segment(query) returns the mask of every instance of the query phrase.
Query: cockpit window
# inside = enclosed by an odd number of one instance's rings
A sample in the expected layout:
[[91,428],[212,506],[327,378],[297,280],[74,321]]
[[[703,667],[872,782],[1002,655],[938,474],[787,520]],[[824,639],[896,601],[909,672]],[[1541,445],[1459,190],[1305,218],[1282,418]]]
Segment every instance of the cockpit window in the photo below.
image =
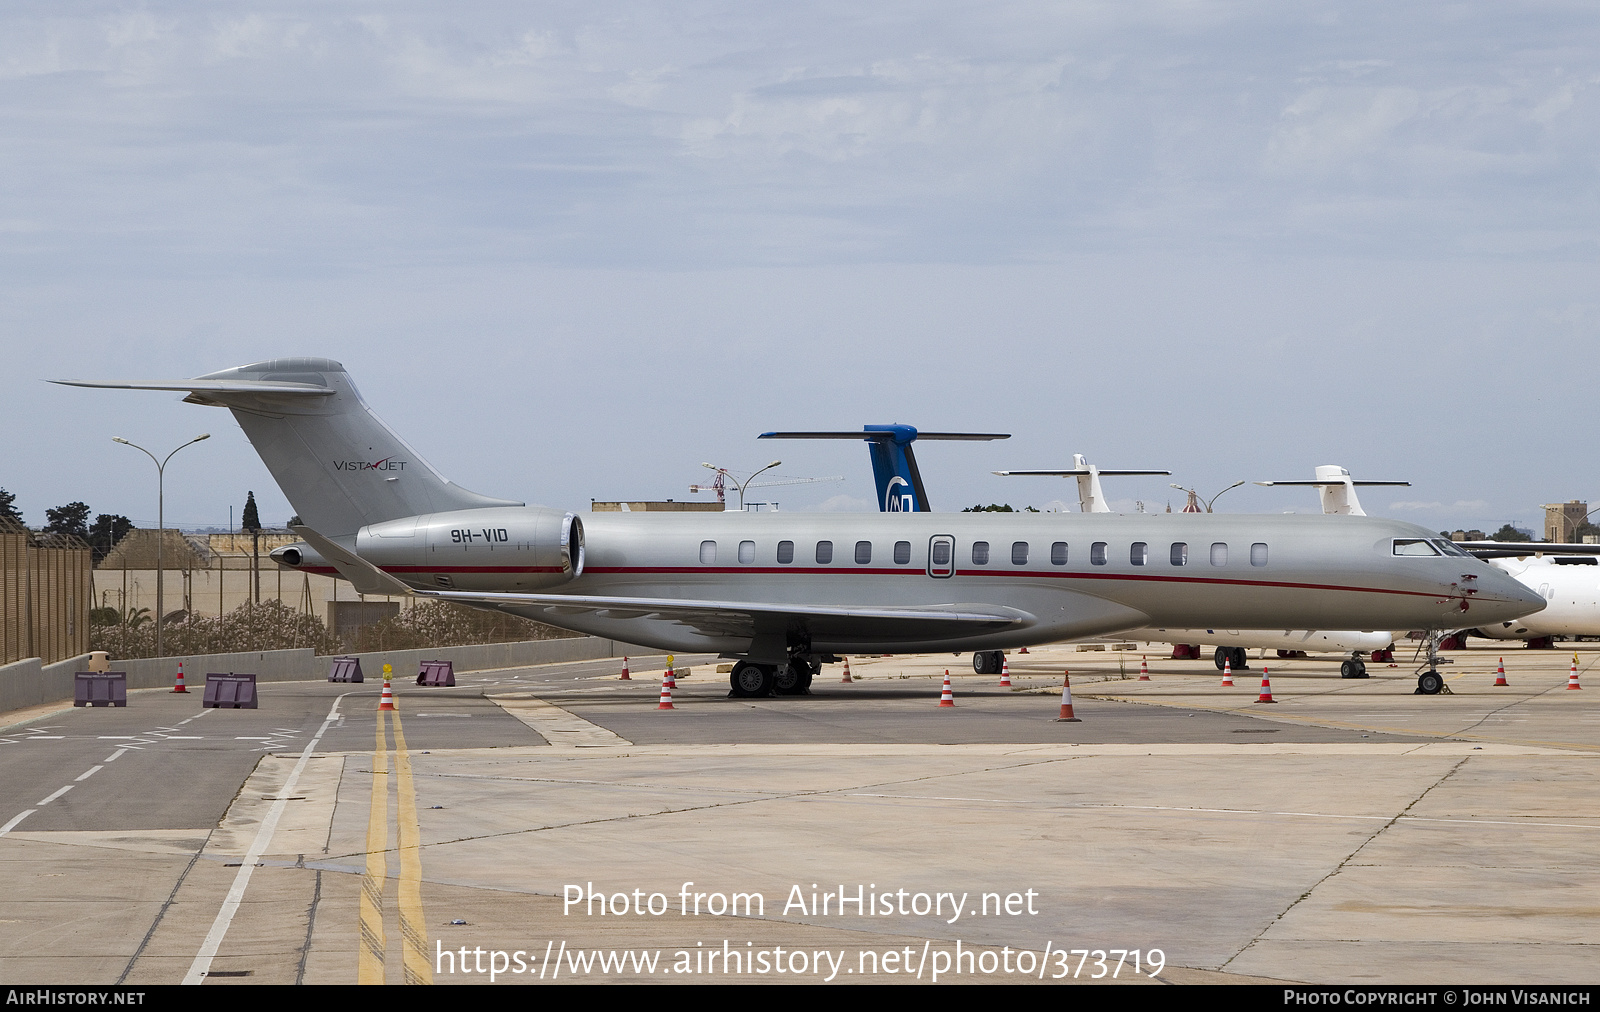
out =
[[1445,555],[1461,557],[1472,557],[1469,553],[1460,548],[1451,541],[1440,539],[1432,539],[1431,543],[1437,547]]
[[1397,556],[1417,556],[1434,557],[1441,553],[1426,540],[1422,539],[1396,539],[1393,543],[1393,554]]

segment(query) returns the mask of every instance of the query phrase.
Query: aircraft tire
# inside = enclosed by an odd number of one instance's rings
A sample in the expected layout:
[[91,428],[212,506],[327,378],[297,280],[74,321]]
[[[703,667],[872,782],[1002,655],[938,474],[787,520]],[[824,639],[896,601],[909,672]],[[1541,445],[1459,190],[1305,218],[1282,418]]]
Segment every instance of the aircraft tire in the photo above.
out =
[[1215,649],[1214,660],[1217,670],[1223,670],[1232,656],[1231,652],[1228,648],[1219,646]]
[[771,695],[774,687],[774,671],[772,667],[741,661],[736,663],[730,675],[731,696],[738,698],[759,698]]
[[973,653],[973,666],[976,674],[996,674],[1000,672],[1003,661],[1003,654],[998,651],[978,651]]
[[773,672],[772,689],[779,695],[802,695],[808,692],[812,679],[812,672],[808,664],[800,660],[792,660],[788,665]]
[[1232,670],[1239,671],[1249,670],[1248,659],[1248,655],[1246,649],[1242,647],[1235,647],[1231,649]]
[[1360,660],[1355,660],[1356,671],[1355,678],[1362,679],[1369,677],[1366,668],[1365,662]]
[[1340,673],[1342,678],[1349,679],[1361,677],[1357,672],[1357,661],[1347,659],[1341,663]]
[[1425,694],[1430,695],[1439,693],[1443,686],[1442,676],[1435,670],[1428,670],[1419,675],[1418,680],[1417,694]]

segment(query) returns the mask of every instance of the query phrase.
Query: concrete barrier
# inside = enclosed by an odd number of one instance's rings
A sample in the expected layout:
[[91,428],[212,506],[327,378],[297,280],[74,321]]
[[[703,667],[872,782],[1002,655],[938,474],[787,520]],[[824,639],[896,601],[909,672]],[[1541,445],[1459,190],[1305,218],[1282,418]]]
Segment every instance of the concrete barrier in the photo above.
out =
[[[420,668],[422,660],[450,660],[457,672],[659,653],[655,649],[598,637],[573,637],[556,639],[415,650],[379,651],[349,655],[360,659],[363,668],[378,671],[386,661],[397,671]],[[310,648],[284,650],[177,656],[163,658],[114,660],[117,668],[127,672],[127,689],[169,688],[174,684],[179,660],[186,672],[227,671],[255,671],[258,682],[325,680],[331,658],[317,658]],[[90,657],[85,654],[46,666],[36,657],[0,666],[0,713],[74,699],[76,672],[86,670]]]

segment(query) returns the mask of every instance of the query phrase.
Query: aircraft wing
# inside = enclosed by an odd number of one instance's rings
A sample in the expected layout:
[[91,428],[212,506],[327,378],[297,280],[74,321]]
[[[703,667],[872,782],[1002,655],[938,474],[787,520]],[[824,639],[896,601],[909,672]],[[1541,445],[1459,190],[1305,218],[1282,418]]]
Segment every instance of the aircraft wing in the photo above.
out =
[[361,594],[412,595],[463,603],[515,607],[521,615],[532,609],[545,612],[559,621],[559,616],[586,613],[609,619],[662,619],[681,623],[707,635],[749,637],[799,620],[818,638],[926,639],[1027,627],[1036,622],[1034,615],[1015,609],[983,604],[959,604],[911,607],[848,605],[835,606],[664,598],[438,590],[412,588],[339,544],[302,525],[291,528],[339,570]]
[[1547,555],[1600,555],[1600,545],[1582,543],[1467,541],[1453,543],[1459,548],[1481,559],[1498,558],[1516,558]]

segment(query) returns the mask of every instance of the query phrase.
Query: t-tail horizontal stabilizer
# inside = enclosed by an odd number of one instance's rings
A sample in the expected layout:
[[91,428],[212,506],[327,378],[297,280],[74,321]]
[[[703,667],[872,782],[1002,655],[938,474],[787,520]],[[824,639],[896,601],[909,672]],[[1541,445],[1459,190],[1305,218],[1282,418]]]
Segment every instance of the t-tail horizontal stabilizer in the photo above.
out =
[[861,431],[807,431],[762,433],[760,439],[847,439],[868,441],[879,503],[880,512],[927,512],[931,509],[911,444],[918,440],[986,441],[1010,438],[1010,434],[989,433],[921,432],[909,425],[865,425]]
[[1315,479],[1307,480],[1254,481],[1259,486],[1310,486],[1318,488],[1323,514],[1366,516],[1355,491],[1355,486],[1410,486],[1409,481],[1353,480],[1348,469],[1335,465],[1320,465],[1315,468]]
[[1000,476],[1056,476],[1076,478],[1079,494],[1080,510],[1086,513],[1095,512],[1102,513],[1111,512],[1106,502],[1100,480],[1101,476],[1170,475],[1169,470],[1102,469],[1088,463],[1083,454],[1074,454],[1074,468],[1063,470],[1016,470],[991,472]]
[[368,525],[410,516],[491,506],[520,506],[524,503],[480,495],[449,482],[369,409],[340,362],[319,358],[287,358],[264,361],[185,380],[142,382],[51,381],[68,385],[98,388],[188,392],[187,402],[229,408],[298,515],[317,530],[343,537]]

